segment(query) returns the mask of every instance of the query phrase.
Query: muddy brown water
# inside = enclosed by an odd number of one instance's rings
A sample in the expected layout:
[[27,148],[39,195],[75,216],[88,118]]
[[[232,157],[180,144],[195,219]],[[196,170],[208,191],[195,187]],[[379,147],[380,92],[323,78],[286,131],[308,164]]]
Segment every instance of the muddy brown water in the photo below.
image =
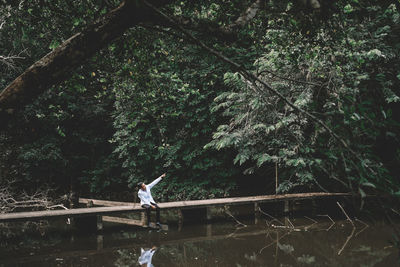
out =
[[227,266],[231,267],[250,266],[370,266],[400,266],[398,246],[392,227],[382,222],[371,222],[355,221],[355,227],[348,221],[343,220],[332,222],[326,217],[307,218],[303,217],[295,219],[278,218],[275,222],[261,217],[256,224],[254,219],[241,220],[242,225],[233,219],[211,224],[190,224],[180,227],[171,224],[168,231],[149,230],[131,226],[118,226],[111,224],[105,224],[105,229],[101,234],[69,231],[67,226],[62,226],[55,229],[48,229],[44,232],[37,230],[29,233],[8,237],[3,237],[0,244],[0,266],[145,266],[149,267],[172,266]]

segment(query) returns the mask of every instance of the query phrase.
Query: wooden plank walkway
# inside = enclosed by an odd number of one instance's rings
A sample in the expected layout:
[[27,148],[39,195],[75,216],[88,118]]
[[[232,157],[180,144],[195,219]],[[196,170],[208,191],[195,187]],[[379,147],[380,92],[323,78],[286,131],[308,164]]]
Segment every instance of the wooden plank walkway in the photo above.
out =
[[[157,205],[162,209],[170,209],[177,208],[181,209],[188,208],[198,208],[210,206],[233,205],[247,204],[269,202],[292,200],[312,199],[330,197],[337,197],[350,196],[350,193],[326,193],[318,192],[316,193],[305,193],[291,194],[273,195],[257,196],[243,197],[221,198],[214,199],[196,200],[181,201],[160,203]],[[95,205],[100,206],[105,206],[112,207],[110,206],[133,205],[138,205],[138,203],[128,202],[121,202],[101,200],[81,198],[79,200],[80,203],[85,204],[91,202]]]
[[[80,203],[87,203],[91,200],[94,205],[100,205],[105,207],[80,208],[67,210],[48,210],[42,211],[20,212],[0,214],[0,222],[21,221],[46,219],[62,217],[77,217],[103,215],[107,215],[124,212],[142,212],[143,210],[138,203],[126,202],[119,202],[80,198]],[[160,203],[158,204],[161,209],[177,209],[198,208],[215,206],[232,205],[259,203],[283,201],[324,198],[331,197],[341,197],[350,196],[350,193],[301,193],[297,194],[269,195],[262,196],[240,197],[197,200],[170,202]]]
[[20,212],[0,214],[0,222],[21,221],[36,220],[56,218],[75,217],[93,216],[100,215],[105,215],[122,212],[133,211],[138,211],[143,209],[139,205],[135,206],[128,206],[124,206],[104,207],[82,208],[73,209],[67,210],[48,210],[42,211]]

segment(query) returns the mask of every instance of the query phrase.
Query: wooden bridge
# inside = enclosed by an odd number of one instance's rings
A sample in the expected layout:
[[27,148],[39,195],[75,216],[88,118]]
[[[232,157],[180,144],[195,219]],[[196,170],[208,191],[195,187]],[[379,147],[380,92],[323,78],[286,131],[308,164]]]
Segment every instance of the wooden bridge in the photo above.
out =
[[[144,214],[143,210],[138,203],[128,202],[122,202],[101,200],[80,198],[79,202],[88,206],[85,208],[80,208],[65,210],[49,210],[39,211],[19,212],[0,214],[0,222],[24,221],[39,220],[55,218],[70,218],[90,216],[97,218],[97,228],[102,230],[102,221],[135,225],[144,226]],[[181,220],[182,216],[182,209],[188,209],[207,208],[207,219],[210,219],[209,207],[253,204],[256,211],[260,203],[277,202],[285,202],[285,208],[290,201],[339,197],[349,197],[350,193],[324,193],[318,192],[316,193],[306,193],[292,194],[272,195],[241,197],[223,198],[199,200],[168,202],[158,204],[161,210],[172,209],[177,209]],[[137,212],[142,213],[142,220],[136,220],[109,216],[122,212]]]

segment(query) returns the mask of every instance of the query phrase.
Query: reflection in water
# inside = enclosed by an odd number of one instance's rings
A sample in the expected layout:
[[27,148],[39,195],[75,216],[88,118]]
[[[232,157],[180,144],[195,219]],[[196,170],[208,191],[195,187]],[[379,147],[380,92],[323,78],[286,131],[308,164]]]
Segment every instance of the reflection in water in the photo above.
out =
[[151,264],[152,258],[153,256],[156,251],[156,247],[152,247],[150,250],[150,248],[146,249],[141,248],[141,254],[138,260],[140,266],[145,267],[153,267],[152,262]]
[[19,237],[0,238],[0,267],[11,266],[31,267],[62,266],[111,266],[116,267],[137,266],[156,267],[184,266],[197,267],[216,266],[220,267],[243,266],[255,267],[264,266],[288,267],[305,266],[354,266],[383,267],[399,266],[398,247],[393,242],[393,228],[385,223],[368,223],[368,227],[354,220],[355,228],[347,221],[337,221],[323,220],[319,218],[318,224],[308,219],[292,219],[289,229],[284,224],[284,220],[279,220],[281,225],[265,224],[251,225],[251,222],[245,221],[248,226],[239,229],[232,223],[205,225],[190,225],[183,227],[181,231],[171,227],[169,231],[158,232],[129,227],[114,228],[103,232],[101,236],[95,234],[67,235],[58,230],[44,236],[23,234]]

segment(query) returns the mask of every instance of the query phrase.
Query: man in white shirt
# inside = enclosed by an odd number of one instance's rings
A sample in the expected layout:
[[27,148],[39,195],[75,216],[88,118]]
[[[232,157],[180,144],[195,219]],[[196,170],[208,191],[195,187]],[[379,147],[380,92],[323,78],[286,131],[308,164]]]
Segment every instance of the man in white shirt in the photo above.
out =
[[150,213],[151,209],[156,210],[156,224],[161,227],[160,218],[160,213],[158,205],[156,203],[153,198],[150,189],[155,185],[163,178],[167,175],[164,173],[159,177],[149,184],[147,185],[142,182],[137,183],[139,189],[138,192],[138,196],[140,199],[140,203],[143,208],[146,209],[147,219],[147,224],[150,225]]
[[138,263],[141,265],[139,266],[148,267],[153,267],[155,266],[151,263],[152,259],[153,256],[156,251],[156,247],[152,247],[151,249],[145,249],[141,248],[141,254],[138,260]]

